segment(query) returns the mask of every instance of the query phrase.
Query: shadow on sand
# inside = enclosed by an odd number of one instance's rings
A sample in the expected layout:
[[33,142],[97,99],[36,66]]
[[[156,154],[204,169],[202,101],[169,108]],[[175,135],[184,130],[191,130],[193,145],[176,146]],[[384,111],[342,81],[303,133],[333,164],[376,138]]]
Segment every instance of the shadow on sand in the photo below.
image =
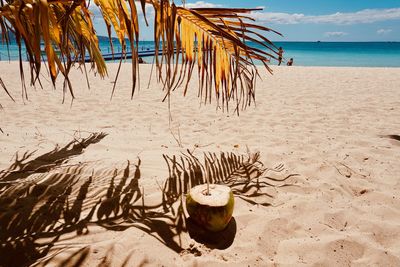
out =
[[211,232],[199,226],[189,217],[187,220],[187,229],[189,234],[191,238],[195,240],[196,242],[204,244],[208,247],[214,249],[219,249],[221,250],[229,248],[233,243],[234,239],[236,235],[237,227],[235,218],[233,216],[229,223],[225,229],[219,232],[215,233],[216,232]]
[[[279,187],[290,186],[284,182],[297,174],[290,174],[286,176],[280,175],[285,167],[281,164],[272,169],[264,167],[260,159],[259,153],[250,154],[246,156],[222,152],[218,155],[214,153],[203,153],[204,162],[202,163],[194,154],[187,150],[187,152],[182,154],[180,157],[163,155],[169,170],[169,176],[163,188],[164,196],[163,201],[164,205],[168,203],[174,203],[177,199],[177,197],[188,193],[189,189],[197,185],[206,183],[208,178],[210,183],[223,184],[230,186],[235,196],[236,196],[251,204],[256,204],[266,206],[271,206],[270,201],[274,196],[263,189]],[[258,202],[257,199],[263,199]]]
[[164,185],[163,190],[163,204],[164,210],[171,209],[174,204],[179,202],[177,216],[176,220],[186,226],[184,229],[189,232],[190,237],[201,243],[211,248],[218,249],[226,249],[233,243],[236,232],[236,220],[232,218],[226,229],[217,233],[208,231],[202,228],[195,223],[183,213],[183,200],[189,189],[197,185],[206,183],[208,178],[209,182],[215,184],[224,184],[232,188],[233,195],[251,204],[266,206],[270,206],[274,194],[266,191],[271,188],[289,186],[285,181],[298,174],[290,174],[285,176],[281,174],[285,167],[281,164],[272,169],[264,167],[260,159],[259,153],[244,155],[237,155],[233,153],[226,153],[222,152],[218,155],[215,153],[203,153],[203,162],[191,152],[188,150],[180,156],[171,156],[163,155],[169,170],[169,176]]
[[57,147],[53,150],[33,159],[30,159],[36,151],[26,152],[21,156],[17,152],[15,156],[15,162],[6,170],[0,171],[0,189],[9,183],[24,179],[33,174],[45,173],[67,162],[71,158],[83,153],[85,148],[92,144],[100,142],[107,134],[101,132],[92,134],[87,138],[80,140],[73,140],[65,146],[61,148]]
[[[263,191],[264,188],[274,186],[287,186],[285,182],[291,175],[281,178],[266,177],[267,172],[280,173],[283,169],[283,165],[273,169],[264,168],[257,154],[247,157],[222,153],[218,156],[214,154],[204,154],[204,164],[192,154],[188,152],[177,157],[164,155],[170,173],[164,184],[160,187],[162,194],[160,201],[152,205],[146,205],[142,188],[139,184],[141,177],[141,159],[134,164],[128,161],[125,168],[117,169],[103,169],[95,171],[88,163],[65,165],[71,157],[81,154],[89,146],[102,140],[106,135],[102,132],[81,140],[74,140],[65,146],[32,159],[34,153],[25,152],[21,158],[17,156],[14,163],[6,170],[0,171],[0,266],[27,266],[33,264],[46,265],[64,249],[56,244],[68,234],[84,235],[90,233],[90,226],[96,225],[112,231],[121,231],[133,227],[143,231],[178,253],[184,251],[181,240],[181,234],[189,232],[192,238],[213,248],[224,249],[232,245],[236,232],[236,222],[233,218],[226,230],[212,237],[186,218],[184,210],[184,196],[192,186],[205,182],[206,174],[212,183],[224,183],[231,187],[235,195],[252,204],[271,205],[266,201],[256,201],[261,197],[272,198],[270,194]],[[60,266],[79,266],[84,263],[90,253],[90,247],[85,247],[78,250],[67,259],[62,262]],[[98,266],[110,266],[108,260]],[[128,266],[129,256],[121,266]],[[130,170],[133,164],[134,171]]]

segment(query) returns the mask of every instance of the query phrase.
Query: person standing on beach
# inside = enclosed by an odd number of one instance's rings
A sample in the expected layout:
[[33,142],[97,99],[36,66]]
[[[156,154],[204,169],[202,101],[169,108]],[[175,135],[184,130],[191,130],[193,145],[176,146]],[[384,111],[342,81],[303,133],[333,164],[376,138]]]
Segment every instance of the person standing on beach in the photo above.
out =
[[282,47],[279,47],[278,52],[278,66],[280,66],[282,62],[283,55],[284,49],[283,51]]

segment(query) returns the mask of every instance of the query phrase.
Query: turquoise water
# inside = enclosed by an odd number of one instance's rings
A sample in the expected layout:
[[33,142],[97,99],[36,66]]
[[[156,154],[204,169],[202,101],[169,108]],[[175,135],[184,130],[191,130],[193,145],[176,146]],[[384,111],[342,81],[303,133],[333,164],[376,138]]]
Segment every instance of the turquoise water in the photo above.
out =
[[400,42],[284,42],[275,44],[279,46],[282,46],[285,51],[283,56],[288,59],[293,57],[295,65],[310,66],[343,66],[366,67],[400,67]]
[[[307,66],[343,66],[366,67],[400,67],[400,42],[276,42],[277,47],[281,46],[284,50],[284,58],[288,60],[290,58],[294,58],[294,65]],[[108,40],[102,39],[100,42],[101,51],[106,54],[111,52],[110,46]],[[154,49],[154,43],[150,41],[142,41],[139,45],[139,50]],[[5,45],[0,44],[0,60],[9,60],[7,49]],[[10,46],[10,60],[18,60],[18,52],[16,44]],[[115,41],[114,52],[120,52],[122,47]],[[152,58],[143,59],[151,64]],[[274,61],[272,64],[276,64]]]

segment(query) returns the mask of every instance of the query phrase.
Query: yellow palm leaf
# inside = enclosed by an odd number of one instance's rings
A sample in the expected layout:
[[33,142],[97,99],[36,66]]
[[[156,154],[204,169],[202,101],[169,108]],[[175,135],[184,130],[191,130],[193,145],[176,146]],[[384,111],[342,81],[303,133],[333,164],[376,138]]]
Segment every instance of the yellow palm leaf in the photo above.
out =
[[[237,111],[241,103],[243,108],[254,100],[254,91],[255,81],[258,71],[253,61],[258,60],[270,71],[268,66],[269,58],[276,58],[277,48],[262,34],[274,30],[246,22],[252,19],[245,15],[253,9],[222,9],[208,8],[188,9],[171,4],[169,0],[139,0],[144,14],[146,4],[152,5],[155,11],[155,20],[154,37],[156,44],[156,55],[161,48],[163,56],[155,58],[159,77],[167,91],[166,96],[170,96],[171,91],[180,85],[185,84],[184,95],[188,89],[188,83],[196,65],[200,79],[199,94],[205,102],[210,102],[214,94],[219,104],[227,108],[229,100],[235,100]],[[65,78],[64,89],[73,93],[68,77],[69,71],[74,64],[84,64],[88,56],[93,67],[103,78],[107,73],[106,65],[100,51],[88,5],[85,0],[8,0],[1,4],[0,10],[0,27],[2,39],[8,42],[7,33],[14,31],[21,51],[22,41],[25,45],[31,69],[31,82],[35,84],[41,71],[41,43],[43,42],[52,81],[55,82],[59,73]],[[134,0],[94,0],[95,4],[99,7],[111,39],[111,27],[114,29],[125,53],[128,38],[132,51],[132,94],[134,93],[138,68],[138,53],[139,27],[137,10]],[[252,42],[264,47],[263,51],[251,46]],[[24,80],[21,56],[20,61],[21,80]],[[59,55],[54,49],[60,50]]]
[[[160,42],[163,52],[161,60],[156,60],[160,75],[164,73],[163,83],[169,88],[166,96],[170,96],[171,88],[175,88],[184,82],[186,83],[184,94],[187,90],[190,78],[193,72],[193,65],[197,62],[199,79],[199,94],[206,102],[211,101],[212,88],[219,104],[227,108],[229,100],[235,100],[237,112],[239,105],[243,108],[254,100],[254,91],[255,81],[258,71],[253,60],[261,61],[270,72],[267,62],[276,52],[276,48],[265,38],[259,38],[260,34],[250,30],[256,28],[262,31],[269,31],[270,29],[242,22],[248,18],[239,13],[250,13],[250,9],[188,9],[171,5],[166,1],[160,1],[165,6],[155,5],[155,10],[163,8],[164,12],[159,11],[156,20],[156,41]],[[245,40],[261,44],[271,51],[271,53],[252,47]],[[182,55],[182,63],[181,70],[177,71],[178,65],[175,59]],[[171,43],[177,50],[177,55],[172,54]],[[175,24],[175,27],[165,26]],[[176,37],[171,42],[171,36]]]

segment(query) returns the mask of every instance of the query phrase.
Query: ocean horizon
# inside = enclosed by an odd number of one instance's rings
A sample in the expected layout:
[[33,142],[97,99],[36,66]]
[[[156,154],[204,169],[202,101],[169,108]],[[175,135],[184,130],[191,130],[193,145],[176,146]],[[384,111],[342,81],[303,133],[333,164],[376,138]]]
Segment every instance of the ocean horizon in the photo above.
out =
[[[288,41],[282,42],[273,42],[278,47],[282,47],[284,51],[284,59],[283,66],[289,58],[293,58],[295,66],[322,66],[345,67],[400,67],[400,42],[336,42],[316,41],[312,42],[302,41]],[[18,46],[14,43],[10,43],[8,53],[6,44],[0,44],[0,61],[18,60]],[[111,50],[108,38],[102,36],[99,40],[101,51],[105,54],[111,53]],[[139,41],[139,50],[150,50],[154,49],[154,41]],[[114,52],[121,52],[121,47],[117,40],[113,40],[114,46]],[[143,59],[150,64],[153,60],[152,57],[148,57]],[[264,49],[264,47],[257,44],[256,47],[260,49]],[[271,65],[276,65],[276,61],[272,60]]]

